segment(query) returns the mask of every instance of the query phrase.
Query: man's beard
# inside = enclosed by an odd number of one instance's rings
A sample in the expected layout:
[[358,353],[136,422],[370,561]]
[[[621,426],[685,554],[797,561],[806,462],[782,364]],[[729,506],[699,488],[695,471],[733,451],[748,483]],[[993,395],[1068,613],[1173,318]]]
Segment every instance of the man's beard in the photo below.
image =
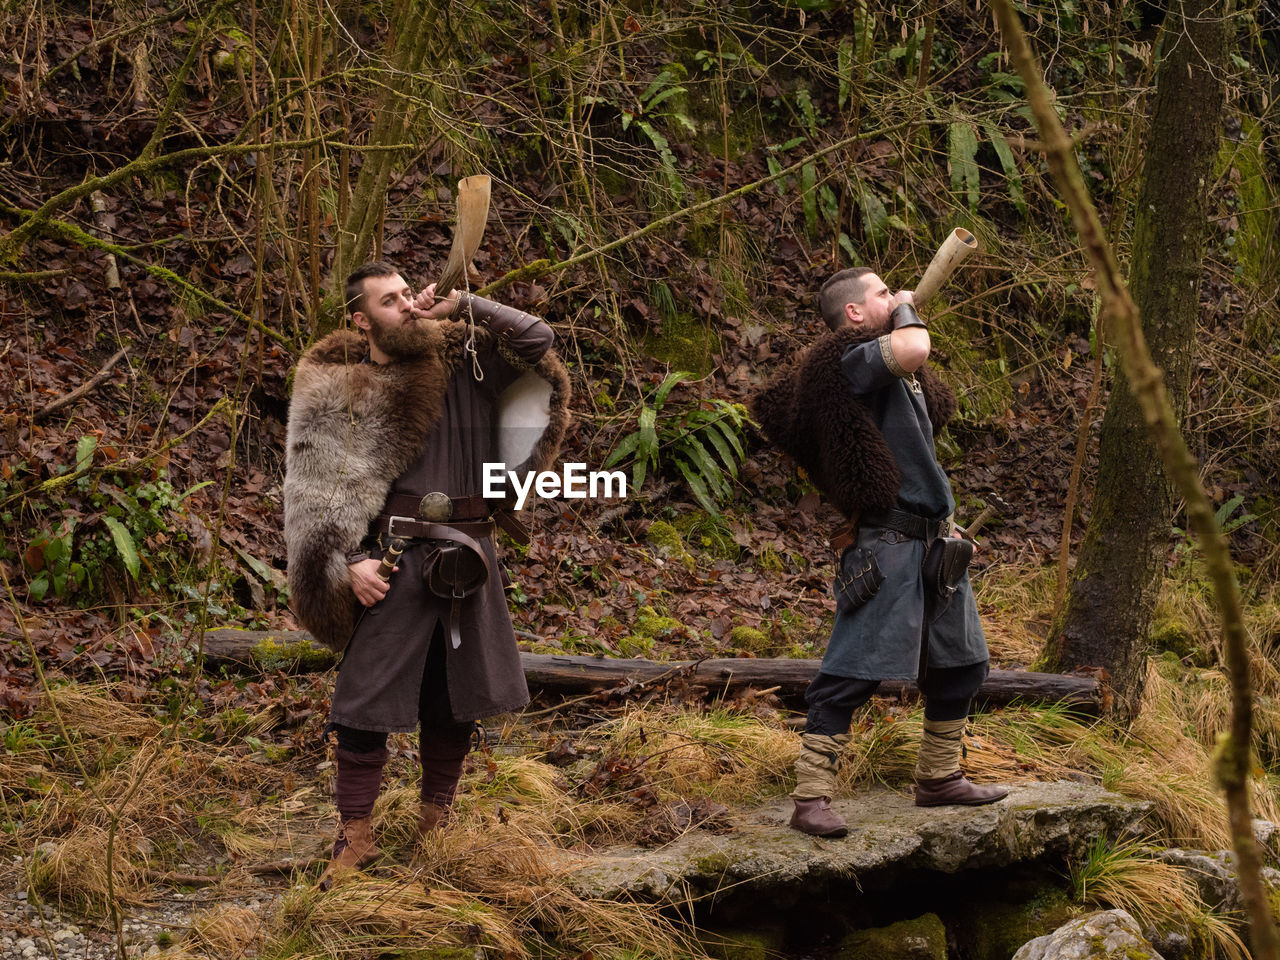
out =
[[434,325],[427,321],[415,319],[407,323],[395,323],[383,324],[371,318],[371,325],[368,331],[369,340],[391,359],[397,361],[417,359],[431,352],[435,344]]

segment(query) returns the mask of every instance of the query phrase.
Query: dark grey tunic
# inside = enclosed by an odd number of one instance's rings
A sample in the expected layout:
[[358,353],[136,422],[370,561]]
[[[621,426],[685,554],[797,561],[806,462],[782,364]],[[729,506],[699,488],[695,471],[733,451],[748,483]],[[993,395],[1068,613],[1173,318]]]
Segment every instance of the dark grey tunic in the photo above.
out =
[[[833,632],[821,669],[826,674],[872,680],[915,680],[919,665],[924,613],[924,589],[920,571],[927,543],[881,528],[862,523],[856,546],[873,551],[886,579],[877,594],[864,605],[854,610],[839,585],[852,574],[853,549],[846,550],[835,586],[837,609]],[[850,347],[843,356],[842,369],[854,393],[864,400],[900,468],[902,479],[898,507],[936,521],[950,517],[955,506],[949,483],[937,459],[924,398],[913,380],[896,377],[887,367],[875,340]],[[989,655],[967,574],[950,601],[929,626],[929,665],[940,667],[960,667],[985,661]]]
[[[362,613],[341,665],[332,700],[330,721],[363,730],[402,732],[417,728],[419,697],[429,646],[438,621],[447,620],[450,603],[431,594],[422,584],[421,568],[426,545],[419,542],[404,551],[386,598]],[[482,493],[482,463],[494,459],[495,430],[494,417],[496,398],[523,372],[492,349],[480,352],[484,381],[476,382],[469,358],[453,373],[446,390],[441,418],[424,444],[422,455],[393,483],[390,492],[420,496],[436,490],[453,497]],[[522,707],[530,700],[500,577],[493,577],[463,604],[460,647],[454,651],[445,638],[448,688],[451,712],[458,721],[473,720]],[[549,326],[541,322],[507,344],[524,362],[535,363],[550,347],[553,335]],[[500,570],[491,538],[480,541],[495,571]]]

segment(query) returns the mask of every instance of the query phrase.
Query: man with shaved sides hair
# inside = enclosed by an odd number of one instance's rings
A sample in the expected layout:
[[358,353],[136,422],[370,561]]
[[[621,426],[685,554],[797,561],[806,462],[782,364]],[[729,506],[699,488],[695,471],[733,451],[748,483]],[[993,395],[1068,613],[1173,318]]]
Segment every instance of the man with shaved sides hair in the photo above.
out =
[[760,389],[752,398],[752,410],[770,441],[792,456],[850,522],[831,538],[840,555],[834,590],[838,604],[832,633],[820,672],[806,691],[808,711],[796,773],[791,827],[811,835],[842,838],[849,831],[845,819],[831,805],[854,711],[868,701],[882,680],[915,680],[926,700],[924,727],[915,773],[917,806],[984,805],[1005,797],[1006,788],[971,783],[961,771],[962,739],[971,703],[989,669],[987,647],[965,569],[972,546],[959,539],[951,519],[955,506],[948,479],[937,460],[933,436],[956,411],[956,394],[925,366],[932,347],[928,327],[916,313],[910,291],[893,292],[870,267],[857,267],[836,272],[819,290],[819,310],[829,330],[798,361]]

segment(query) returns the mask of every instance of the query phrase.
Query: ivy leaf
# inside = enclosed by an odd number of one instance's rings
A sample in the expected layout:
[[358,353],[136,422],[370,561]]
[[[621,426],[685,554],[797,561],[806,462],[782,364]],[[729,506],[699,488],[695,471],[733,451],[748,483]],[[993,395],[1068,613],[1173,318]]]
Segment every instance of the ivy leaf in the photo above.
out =
[[840,41],[837,51],[838,97],[838,108],[843,109],[849,101],[852,91],[853,49],[852,39],[845,38]]
[[1027,206],[1025,200],[1022,181],[1016,160],[1003,134],[991,121],[984,121],[983,126],[1000,162],[1008,184],[1010,199],[1014,206],[1024,218],[1027,214]]
[[878,250],[882,249],[887,239],[888,214],[884,204],[873,190],[865,189],[862,196],[862,206],[863,222],[865,234],[872,247]]
[[128,572],[137,580],[140,572],[140,559],[133,538],[127,527],[114,517],[102,516],[103,521],[111,532],[113,541]]
[[803,165],[801,172],[802,194],[802,203],[806,228],[810,237],[816,237],[818,229],[818,216],[816,186],[816,166],[812,161]]
[[970,210],[976,212],[979,198],[979,171],[976,158],[978,148],[977,133],[974,125],[966,121],[955,121],[949,125],[949,153],[951,186],[954,193],[965,198]]
[[92,461],[93,454],[98,444],[98,437],[95,435],[85,435],[80,438],[77,444],[76,463],[76,468],[77,472],[86,469]]

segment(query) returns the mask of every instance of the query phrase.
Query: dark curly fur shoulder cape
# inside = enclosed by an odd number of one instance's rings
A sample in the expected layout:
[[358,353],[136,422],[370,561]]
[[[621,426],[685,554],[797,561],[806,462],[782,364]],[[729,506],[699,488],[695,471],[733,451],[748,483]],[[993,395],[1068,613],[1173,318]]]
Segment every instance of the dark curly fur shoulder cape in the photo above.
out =
[[[789,455],[807,472],[823,495],[847,517],[853,518],[867,510],[887,509],[895,506],[901,483],[899,468],[864,402],[854,395],[841,369],[841,360],[847,347],[877,338],[849,328],[826,334],[791,364],[757,390],[750,398],[749,407],[768,441]],[[957,412],[956,394],[926,365],[915,373],[921,385],[935,436]]]

